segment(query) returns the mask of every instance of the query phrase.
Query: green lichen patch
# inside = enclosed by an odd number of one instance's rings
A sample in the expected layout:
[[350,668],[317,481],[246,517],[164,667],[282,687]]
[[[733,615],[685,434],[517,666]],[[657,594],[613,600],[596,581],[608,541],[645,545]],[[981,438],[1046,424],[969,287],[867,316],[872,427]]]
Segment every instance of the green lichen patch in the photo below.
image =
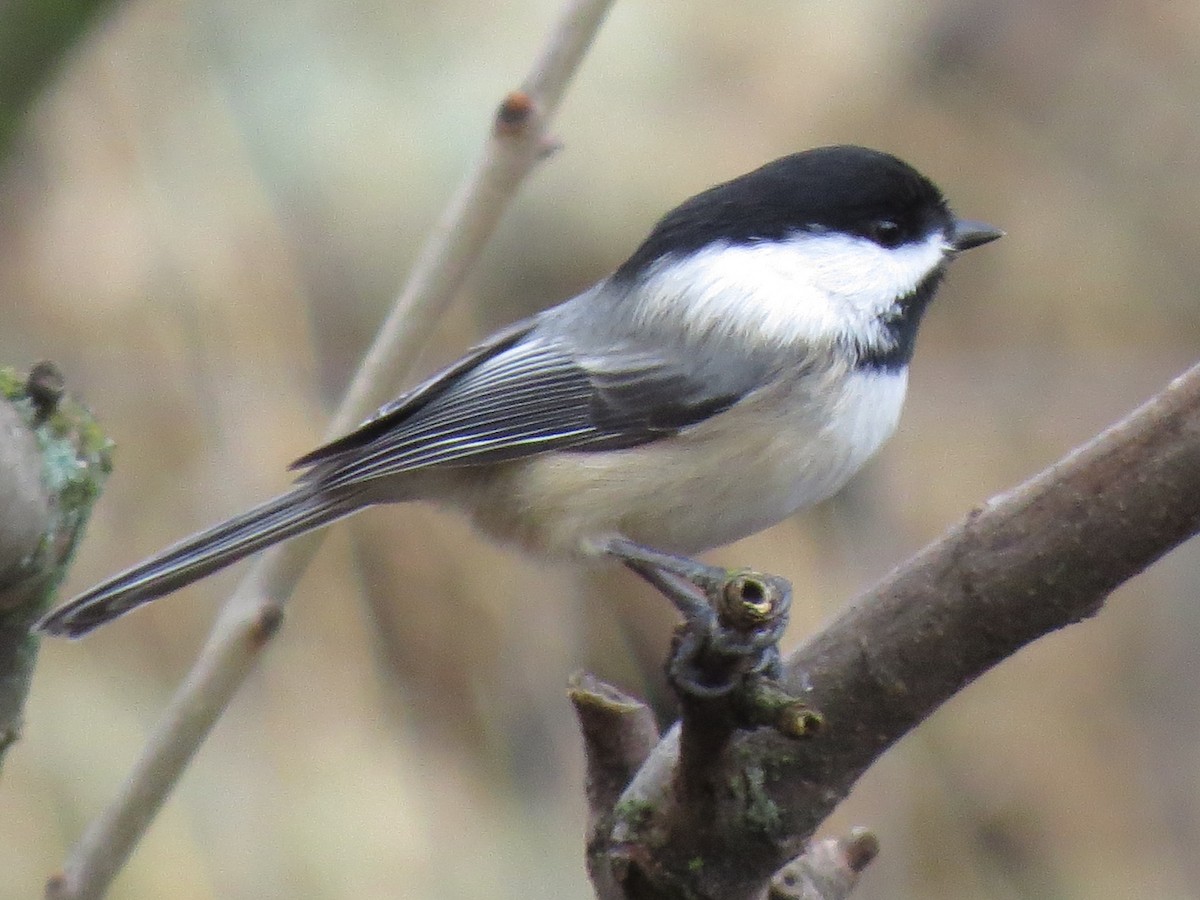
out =
[[42,457],[41,478],[51,499],[51,513],[42,541],[23,567],[33,577],[38,577],[42,587],[36,605],[44,606],[65,574],[93,506],[112,468],[113,444],[85,405],[67,395],[59,398],[49,407],[42,396],[31,396],[28,379],[11,368],[0,368],[0,395],[12,405],[34,434]]

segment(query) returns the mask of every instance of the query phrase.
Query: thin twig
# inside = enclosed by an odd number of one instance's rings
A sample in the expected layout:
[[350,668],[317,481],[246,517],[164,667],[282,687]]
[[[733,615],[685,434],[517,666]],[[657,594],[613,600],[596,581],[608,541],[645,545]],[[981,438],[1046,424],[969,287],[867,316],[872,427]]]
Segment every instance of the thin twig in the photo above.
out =
[[774,876],[767,900],[846,900],[854,891],[864,870],[879,852],[879,842],[875,835],[865,828],[856,827],[843,837],[826,839],[812,843],[801,856],[785,866]]
[[595,830],[602,818],[608,816],[629,781],[638,770],[658,742],[660,737],[652,710],[642,702],[586,673],[579,672],[572,676],[568,694],[580,725],[587,766],[586,785],[589,813],[589,831]]
[[[571,0],[521,88],[504,99],[481,159],[461,186],[424,246],[411,274],[332,421],[330,435],[339,434],[368,416],[380,393],[396,385],[414,352],[427,338],[525,176],[550,150],[546,128],[613,0]],[[46,894],[56,898],[101,898],[178,780],[181,773],[254,665],[282,617],[282,607],[320,544],[321,534],[308,535],[267,553],[257,561],[223,609],[195,665],[167,709],[113,803],[90,824],[68,858],[64,871],[49,883]]]

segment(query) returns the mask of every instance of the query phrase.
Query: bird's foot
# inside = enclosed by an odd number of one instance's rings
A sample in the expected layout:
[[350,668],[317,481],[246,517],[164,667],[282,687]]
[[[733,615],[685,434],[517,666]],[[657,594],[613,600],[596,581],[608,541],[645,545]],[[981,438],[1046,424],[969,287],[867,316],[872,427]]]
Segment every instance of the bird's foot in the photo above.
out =
[[732,727],[745,728],[769,725],[791,737],[811,736],[821,725],[820,715],[786,692],[776,681],[782,669],[778,643],[787,625],[792,593],[787,579],[746,569],[729,570],[649,548],[620,537],[607,544],[606,551],[667,596],[684,617],[675,639],[666,673],[685,710],[685,728],[689,710],[710,717],[718,706]]

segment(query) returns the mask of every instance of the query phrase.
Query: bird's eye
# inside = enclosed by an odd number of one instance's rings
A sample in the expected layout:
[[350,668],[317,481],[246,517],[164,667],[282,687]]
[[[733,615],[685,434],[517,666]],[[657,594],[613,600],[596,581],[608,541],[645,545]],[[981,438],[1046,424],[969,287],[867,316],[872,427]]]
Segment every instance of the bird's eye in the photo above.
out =
[[902,231],[898,223],[889,219],[881,219],[870,224],[868,231],[868,237],[873,241],[886,248],[894,248],[902,242]]

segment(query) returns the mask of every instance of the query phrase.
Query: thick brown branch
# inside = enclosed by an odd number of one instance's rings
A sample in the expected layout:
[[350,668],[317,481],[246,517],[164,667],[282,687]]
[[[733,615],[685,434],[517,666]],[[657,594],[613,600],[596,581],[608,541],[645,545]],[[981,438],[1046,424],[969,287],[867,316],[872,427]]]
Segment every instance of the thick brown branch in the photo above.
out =
[[625,793],[618,807],[636,810],[636,817],[619,817],[612,834],[611,857],[629,896],[761,898],[773,873],[802,850],[805,841],[874,760],[963,686],[1035,638],[1096,613],[1111,590],[1200,530],[1200,367],[1195,367],[1123,421],[1022,486],[978,508],[950,532],[849,607],[787,660],[785,686],[824,715],[825,727],[818,739],[797,743],[765,729],[736,739],[716,764],[725,770],[714,801],[721,814],[702,824],[679,816],[677,729],[660,744]]

